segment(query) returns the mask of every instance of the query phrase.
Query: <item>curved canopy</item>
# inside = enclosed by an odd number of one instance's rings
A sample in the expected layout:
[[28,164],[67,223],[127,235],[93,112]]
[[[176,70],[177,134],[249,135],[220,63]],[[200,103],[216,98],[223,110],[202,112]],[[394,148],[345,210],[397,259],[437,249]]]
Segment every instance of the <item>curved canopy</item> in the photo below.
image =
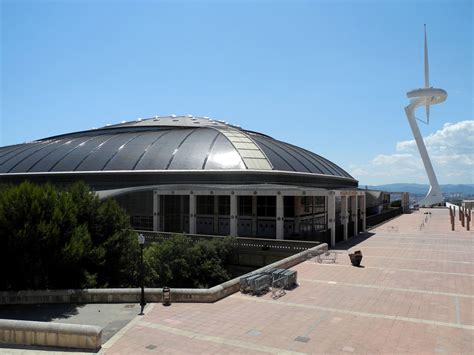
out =
[[98,129],[56,136],[28,143],[0,148],[0,173],[4,174],[15,173],[107,171],[208,170],[273,170],[337,176],[352,179],[350,175],[337,165],[319,155],[259,133],[244,130],[232,125],[203,118],[169,116],[124,123]]

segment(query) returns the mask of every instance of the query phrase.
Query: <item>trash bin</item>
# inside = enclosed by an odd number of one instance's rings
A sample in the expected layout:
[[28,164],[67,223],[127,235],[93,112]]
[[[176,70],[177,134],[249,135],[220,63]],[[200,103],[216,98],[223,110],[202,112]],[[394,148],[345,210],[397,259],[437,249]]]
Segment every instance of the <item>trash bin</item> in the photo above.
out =
[[349,255],[351,262],[352,265],[358,267],[359,267],[363,256],[362,257],[362,253],[359,249],[359,251],[355,251],[354,253],[350,254]]

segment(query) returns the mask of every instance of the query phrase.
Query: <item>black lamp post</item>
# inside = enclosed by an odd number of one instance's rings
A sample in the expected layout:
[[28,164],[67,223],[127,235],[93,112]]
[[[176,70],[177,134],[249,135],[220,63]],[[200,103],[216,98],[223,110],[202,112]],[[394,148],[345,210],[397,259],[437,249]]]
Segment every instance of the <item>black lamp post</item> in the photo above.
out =
[[143,252],[145,241],[145,237],[142,233],[138,235],[138,240],[140,247],[141,251],[141,255],[140,260],[141,260],[140,271],[140,275],[141,295],[140,303],[141,309],[139,315],[144,315],[143,311],[146,304],[145,300],[144,283],[144,267],[143,256]]

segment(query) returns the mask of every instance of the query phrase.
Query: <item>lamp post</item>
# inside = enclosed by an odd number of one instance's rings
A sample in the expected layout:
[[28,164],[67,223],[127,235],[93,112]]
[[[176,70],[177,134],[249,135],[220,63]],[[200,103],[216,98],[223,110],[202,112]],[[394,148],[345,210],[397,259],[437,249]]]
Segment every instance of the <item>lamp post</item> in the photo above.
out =
[[140,246],[141,251],[140,262],[141,260],[140,271],[140,275],[141,295],[140,303],[141,309],[139,315],[144,315],[143,311],[146,304],[145,300],[144,283],[144,267],[143,256],[143,252],[145,241],[145,237],[143,234],[139,234],[138,237],[138,242]]

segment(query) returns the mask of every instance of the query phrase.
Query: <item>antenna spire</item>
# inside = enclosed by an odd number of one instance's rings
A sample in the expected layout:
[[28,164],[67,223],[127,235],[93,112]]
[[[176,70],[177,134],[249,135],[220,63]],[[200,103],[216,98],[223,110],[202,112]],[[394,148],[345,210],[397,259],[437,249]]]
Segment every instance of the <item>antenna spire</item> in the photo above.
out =
[[447,97],[447,92],[442,89],[430,87],[429,80],[429,73],[427,39],[426,26],[425,24],[424,37],[424,63],[425,87],[409,91],[407,95],[410,100],[410,104],[404,108],[422,160],[427,173],[430,184],[430,188],[428,194],[419,203],[420,206],[431,206],[443,202],[443,197],[429,156],[416,120],[415,112],[417,108],[425,106],[426,110],[427,118],[429,118],[429,110],[430,106],[444,102]]
[[[425,88],[429,88],[429,71],[428,52],[427,36],[426,29],[426,24],[424,24],[424,70]],[[430,104],[429,106],[428,101],[425,106],[425,107],[427,122],[429,125],[430,108]],[[426,100],[429,100],[431,98],[426,98]]]

